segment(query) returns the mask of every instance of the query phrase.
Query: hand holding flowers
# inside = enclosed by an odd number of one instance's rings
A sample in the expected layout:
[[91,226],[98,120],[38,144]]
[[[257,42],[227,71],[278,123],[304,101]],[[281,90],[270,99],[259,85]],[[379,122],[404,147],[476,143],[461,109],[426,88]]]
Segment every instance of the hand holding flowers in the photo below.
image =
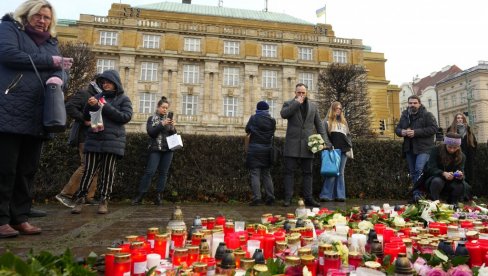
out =
[[308,137],[308,146],[310,150],[314,153],[315,153],[322,150],[326,148],[325,143],[320,134],[314,134]]

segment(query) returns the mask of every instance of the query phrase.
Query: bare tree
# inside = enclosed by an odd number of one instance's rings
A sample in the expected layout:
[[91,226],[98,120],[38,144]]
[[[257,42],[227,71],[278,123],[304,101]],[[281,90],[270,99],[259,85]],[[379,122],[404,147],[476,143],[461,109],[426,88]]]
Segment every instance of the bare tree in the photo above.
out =
[[59,47],[61,52],[62,56],[66,57],[70,57],[74,59],[73,65],[70,71],[70,78],[67,87],[65,91],[65,99],[67,99],[72,95],[78,91],[85,88],[94,76],[96,72],[96,63],[95,54],[90,48],[87,43],[78,43],[68,42],[66,43],[60,43]]
[[371,123],[371,106],[367,91],[367,76],[365,68],[361,66],[352,64],[347,64],[333,63],[321,71],[318,78],[318,94],[317,101],[324,113],[325,118],[332,102],[337,101],[341,102],[352,136],[358,136],[371,135],[370,127]]

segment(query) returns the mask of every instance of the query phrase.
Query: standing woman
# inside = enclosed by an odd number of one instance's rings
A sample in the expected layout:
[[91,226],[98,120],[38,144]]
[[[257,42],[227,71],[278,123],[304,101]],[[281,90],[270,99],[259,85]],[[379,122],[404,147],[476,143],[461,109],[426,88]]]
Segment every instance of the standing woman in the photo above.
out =
[[250,135],[250,138],[246,158],[246,164],[250,171],[251,185],[253,196],[252,200],[248,205],[253,206],[261,205],[264,203],[261,196],[261,180],[262,178],[266,195],[266,205],[271,205],[275,202],[274,188],[270,172],[270,168],[272,164],[271,156],[272,152],[272,146],[273,138],[276,127],[276,120],[272,118],[269,112],[269,106],[264,100],[257,103],[256,114],[251,116],[245,128],[246,133]]
[[[125,125],[131,120],[132,114],[132,105],[130,99],[125,95],[121,80],[117,71],[113,70],[107,70],[96,77],[96,83],[102,88],[102,92],[94,96],[89,97],[87,103],[84,108],[84,116],[85,124],[91,126],[86,133],[84,149],[84,161],[85,169],[81,180],[80,187],[74,196],[75,204],[71,212],[73,214],[80,214],[86,201],[86,197],[95,174],[98,172],[100,202],[98,208],[98,214],[106,214],[115,176],[116,161],[123,157],[125,152],[126,136]],[[102,121],[98,120],[100,113]]]
[[340,202],[344,202],[346,198],[345,182],[344,177],[344,171],[347,159],[346,153],[352,149],[351,141],[349,136],[350,134],[347,121],[342,110],[342,106],[340,102],[333,102],[328,112],[325,122],[325,128],[329,138],[334,148],[335,149],[341,149],[340,176],[327,176],[323,184],[322,190],[320,194],[320,199],[325,202],[334,200]]
[[466,157],[465,168],[464,172],[465,172],[464,178],[467,183],[472,185],[472,181],[474,180],[474,160],[476,152],[477,144],[477,140],[472,130],[467,121],[466,116],[462,113],[457,113],[451,125],[447,130],[446,133],[453,132],[458,133],[461,137],[461,149]]
[[157,193],[156,197],[154,201],[155,205],[162,205],[162,197],[173,156],[173,151],[169,149],[166,138],[176,133],[172,112],[168,113],[169,106],[169,102],[166,97],[163,96],[158,102],[156,111],[154,115],[149,117],[146,125],[146,129],[149,136],[149,153],[148,160],[144,174],[139,185],[137,196],[132,201],[132,205],[137,205],[141,204],[143,198],[147,192],[153,176],[158,169],[159,171],[158,185],[156,189]]
[[[2,160],[0,164],[0,238],[12,237],[21,234],[28,235],[41,233],[41,229],[28,223],[28,215],[31,207],[32,197],[31,193],[34,177],[38,168],[43,140],[47,134],[43,128],[43,104],[44,86],[49,83],[62,84],[65,77],[60,69],[70,69],[73,59],[60,57],[55,29],[56,19],[54,10],[50,3],[44,0],[28,0],[21,4],[14,13],[3,16],[0,27],[0,151]],[[38,78],[33,68],[30,57],[37,68],[41,79]]]

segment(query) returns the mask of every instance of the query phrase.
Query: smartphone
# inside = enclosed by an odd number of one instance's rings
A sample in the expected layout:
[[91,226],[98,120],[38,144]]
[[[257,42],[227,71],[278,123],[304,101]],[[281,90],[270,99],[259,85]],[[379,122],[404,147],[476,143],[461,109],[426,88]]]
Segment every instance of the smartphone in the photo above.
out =
[[173,118],[173,112],[168,112],[167,117],[168,118],[172,120]]

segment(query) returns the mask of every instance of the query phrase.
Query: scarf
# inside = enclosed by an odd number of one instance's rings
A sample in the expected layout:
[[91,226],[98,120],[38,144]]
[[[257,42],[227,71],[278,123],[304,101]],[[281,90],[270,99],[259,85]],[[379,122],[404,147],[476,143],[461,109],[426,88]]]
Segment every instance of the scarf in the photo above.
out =
[[[153,127],[155,127],[159,124],[165,119],[167,115],[161,115],[157,112],[153,114],[151,123]],[[161,132],[159,132],[159,133],[155,139],[156,141],[157,146],[159,150],[162,150],[162,147],[163,137]]]
[[466,134],[466,126],[463,124],[459,124],[455,127],[457,128],[457,133],[462,137],[464,138]]
[[25,27],[25,32],[36,44],[38,46],[45,43],[47,40],[51,38],[51,36],[49,32],[48,31],[44,32],[37,31],[36,29],[29,24],[26,24]]

